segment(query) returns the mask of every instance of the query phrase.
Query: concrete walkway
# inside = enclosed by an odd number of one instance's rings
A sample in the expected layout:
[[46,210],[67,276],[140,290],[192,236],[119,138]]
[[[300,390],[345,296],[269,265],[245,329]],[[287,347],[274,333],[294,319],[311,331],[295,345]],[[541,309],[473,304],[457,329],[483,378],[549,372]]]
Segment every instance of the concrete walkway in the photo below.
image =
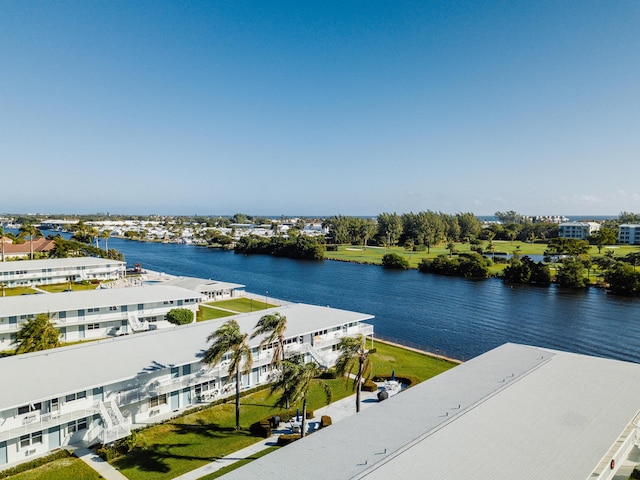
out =
[[86,464],[97,472],[104,478],[108,480],[129,480],[115,468],[92,451],[88,449],[74,449],[74,455],[76,456],[86,463]]
[[[274,430],[274,435],[241,450],[177,477],[176,480],[195,480],[207,475],[235,462],[252,456],[265,449],[276,445],[278,435],[285,433],[290,433],[287,423],[282,422],[279,429]],[[333,424],[356,413],[355,394],[313,411],[315,416],[306,422],[307,432],[311,432],[317,429],[322,415],[327,415],[331,417]],[[361,392],[361,411],[378,403],[377,392]]]

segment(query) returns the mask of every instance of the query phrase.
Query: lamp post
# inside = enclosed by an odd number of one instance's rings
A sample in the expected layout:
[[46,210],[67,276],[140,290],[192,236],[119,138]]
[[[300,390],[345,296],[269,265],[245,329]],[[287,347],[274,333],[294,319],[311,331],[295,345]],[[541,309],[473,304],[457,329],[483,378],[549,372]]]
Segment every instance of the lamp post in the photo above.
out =
[[268,289],[265,293],[265,308],[267,308],[268,302]]

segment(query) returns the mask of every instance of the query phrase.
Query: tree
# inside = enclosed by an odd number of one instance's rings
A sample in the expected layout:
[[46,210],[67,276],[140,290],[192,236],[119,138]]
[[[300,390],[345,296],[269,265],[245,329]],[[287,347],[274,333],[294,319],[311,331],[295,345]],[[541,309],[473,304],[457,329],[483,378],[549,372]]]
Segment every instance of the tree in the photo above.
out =
[[409,263],[407,259],[396,253],[388,253],[382,256],[382,264],[383,268],[392,269],[406,269],[409,267]]
[[454,253],[456,249],[455,244],[453,241],[449,241],[446,247],[448,251],[449,249],[449,258],[452,258],[453,254]]
[[30,319],[25,322],[17,333],[15,341],[17,354],[45,350],[58,347],[60,346],[60,331],[56,328],[51,320],[51,315],[47,313],[41,313]]
[[36,237],[42,238],[43,234],[34,225],[26,223],[22,225],[19,231],[19,235],[23,238],[28,236],[30,244],[30,259],[34,260],[33,259],[34,255],[33,248],[33,238]]
[[568,258],[563,261],[561,266],[559,267],[556,279],[558,283],[561,287],[576,288],[580,288],[584,287],[588,284],[588,280],[585,276],[585,268],[584,264],[581,260],[573,258]]
[[[310,389],[320,372],[318,365],[314,363],[303,364],[299,357],[297,361],[285,360],[282,363],[282,372],[272,384],[270,388],[271,395],[279,390],[283,392],[276,403],[276,406],[289,408],[289,402],[294,403],[302,402],[302,414],[301,437],[305,437],[306,423],[306,419],[307,399]],[[331,403],[332,393],[330,388],[324,381],[323,384],[327,404]]]
[[208,365],[213,366],[219,363],[225,354],[229,354],[228,381],[234,376],[236,381],[236,397],[235,401],[236,415],[236,430],[240,430],[240,386],[241,374],[250,374],[252,366],[252,359],[251,350],[247,343],[248,337],[248,333],[242,333],[236,320],[233,319],[226,322],[215,331],[207,337],[207,341],[212,343],[203,356],[202,362]]
[[172,308],[165,316],[165,320],[173,324],[178,325],[183,325],[192,323],[194,319],[194,313],[190,309],[184,308]]
[[105,243],[105,250],[108,256],[109,249],[108,248],[108,241],[110,237],[112,232],[110,230],[106,229],[100,233],[100,238],[104,239]]
[[401,217],[396,213],[380,213],[377,218],[377,233],[378,241],[389,247],[396,243],[402,234],[403,225]]
[[[273,343],[273,355],[270,364],[272,368],[277,368],[285,359],[285,347],[284,342],[285,338],[284,334],[287,327],[287,321],[286,316],[282,315],[278,312],[262,316],[257,323],[250,338],[254,338],[260,335],[266,335],[260,343],[260,347],[268,346]],[[290,408],[288,399],[286,402],[286,408]]]
[[596,245],[599,253],[601,253],[602,248],[607,245],[613,245],[617,243],[617,237],[616,233],[613,229],[605,227],[601,227],[600,229],[589,236],[588,240],[590,244]]
[[347,375],[347,383],[350,375],[357,363],[357,372],[353,379],[353,385],[356,390],[356,412],[360,412],[361,383],[368,380],[371,370],[371,366],[369,352],[365,346],[365,338],[362,334],[355,337],[343,337],[338,345],[338,349],[341,353],[336,363],[336,373],[341,376]]
[[609,284],[609,290],[614,294],[630,296],[636,296],[640,295],[640,272],[638,272],[630,265],[619,262],[604,273],[604,281]]
[[5,260],[5,246],[4,237],[5,231],[4,233],[4,228],[0,223],[0,236],[1,256],[1,261],[4,262]]

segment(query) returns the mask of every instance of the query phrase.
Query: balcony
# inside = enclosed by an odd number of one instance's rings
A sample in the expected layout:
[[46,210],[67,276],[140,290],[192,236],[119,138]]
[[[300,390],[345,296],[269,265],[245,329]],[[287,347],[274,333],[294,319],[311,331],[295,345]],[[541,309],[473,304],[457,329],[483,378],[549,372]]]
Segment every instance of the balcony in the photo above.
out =
[[80,409],[65,413],[54,412],[43,414],[36,412],[32,412],[23,416],[21,421],[22,425],[11,428],[4,428],[0,427],[0,441],[4,441],[38,431],[44,431],[49,428],[54,426],[63,425],[71,421],[77,420],[81,418],[90,417],[99,412],[97,406],[93,407]]

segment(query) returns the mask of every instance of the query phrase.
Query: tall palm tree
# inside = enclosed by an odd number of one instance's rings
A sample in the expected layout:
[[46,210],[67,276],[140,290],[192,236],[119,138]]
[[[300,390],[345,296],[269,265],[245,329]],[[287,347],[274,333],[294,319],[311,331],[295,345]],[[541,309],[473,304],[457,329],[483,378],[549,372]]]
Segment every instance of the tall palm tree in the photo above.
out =
[[[281,389],[282,393],[276,402],[276,406],[288,408],[289,401],[296,403],[302,401],[302,411],[301,436],[305,437],[306,423],[307,397],[314,382],[321,381],[316,379],[320,373],[318,365],[314,363],[302,363],[300,357],[297,361],[285,360],[282,363],[282,373],[275,382],[270,386],[270,392],[272,394]],[[332,394],[331,389],[326,383],[322,382],[326,397],[327,405],[331,402]]]
[[[254,338],[260,335],[266,335],[260,344],[261,348],[267,345],[274,344],[273,351],[273,355],[270,364],[271,368],[277,368],[285,359],[284,334],[287,327],[287,321],[286,316],[282,315],[278,312],[262,316],[257,323],[251,338]],[[288,399],[286,402],[286,408],[290,408]]]
[[4,262],[5,260],[5,248],[4,237],[5,231],[4,233],[4,228],[1,224],[0,227],[0,234],[1,254],[1,261]]
[[30,259],[33,259],[34,254],[33,249],[33,238],[36,237],[42,238],[43,235],[38,228],[31,224],[23,224],[19,231],[19,235],[23,237],[29,237],[30,247]]
[[111,231],[107,229],[106,229],[102,231],[100,235],[100,238],[104,239],[105,243],[105,247],[106,255],[108,256],[109,251],[108,246],[108,239],[109,239],[111,235]]
[[236,380],[236,430],[240,430],[240,383],[241,375],[251,373],[252,361],[251,348],[247,345],[248,333],[242,333],[236,320],[233,319],[226,322],[215,331],[207,337],[207,341],[212,343],[205,353],[202,362],[208,365],[213,366],[219,363],[223,356],[228,353],[230,354],[230,363],[228,369],[228,376],[227,383],[234,375]]
[[336,363],[336,373],[339,375],[347,375],[347,382],[352,371],[357,363],[357,372],[353,379],[353,384],[356,389],[356,412],[360,411],[361,384],[368,379],[371,372],[371,364],[369,355],[370,351],[365,348],[365,338],[362,334],[355,337],[343,337],[338,346],[341,353]]
[[41,313],[25,322],[17,333],[14,341],[17,346],[16,351],[17,354],[44,350],[54,348],[60,346],[60,330],[54,326],[51,315],[47,313]]

